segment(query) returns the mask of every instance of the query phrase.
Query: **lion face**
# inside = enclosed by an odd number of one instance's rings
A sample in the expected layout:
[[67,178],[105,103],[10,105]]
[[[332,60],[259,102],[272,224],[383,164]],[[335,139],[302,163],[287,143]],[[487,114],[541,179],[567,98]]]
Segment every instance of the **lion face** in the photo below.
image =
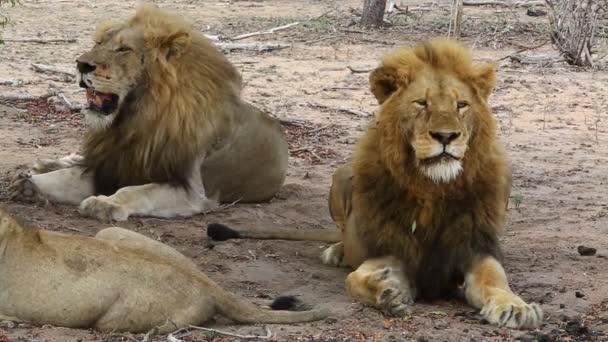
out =
[[94,47],[89,51],[80,56],[77,60],[77,66],[80,86],[86,89],[86,94],[88,107],[84,111],[86,121],[89,127],[95,129],[102,129],[108,127],[113,121],[129,96],[142,81],[145,69],[145,47],[143,33],[136,28],[123,28],[119,26],[112,26],[99,28]]
[[[414,157],[413,164],[419,172],[438,184],[452,182],[463,172],[464,164],[471,137],[480,119],[480,115],[489,115],[485,109],[485,101],[490,92],[494,77],[493,67],[488,65],[476,71],[466,70],[466,74],[441,66],[439,59],[430,64],[428,59],[437,58],[432,56],[424,59],[412,54],[408,60],[401,55],[397,61],[391,60],[390,56],[384,61],[384,65],[372,72],[370,79],[372,91],[383,106],[380,114],[392,119],[391,123],[398,126],[403,142]],[[458,60],[454,59],[450,65],[457,64]],[[432,52],[421,50],[419,54]]]
[[466,86],[456,78],[449,75],[439,75],[428,70],[411,83],[409,87],[398,95],[401,109],[400,125],[414,152],[417,166],[420,171],[436,183],[447,183],[453,181],[463,170],[462,161],[467,150],[469,136],[473,123],[470,107],[472,96]]

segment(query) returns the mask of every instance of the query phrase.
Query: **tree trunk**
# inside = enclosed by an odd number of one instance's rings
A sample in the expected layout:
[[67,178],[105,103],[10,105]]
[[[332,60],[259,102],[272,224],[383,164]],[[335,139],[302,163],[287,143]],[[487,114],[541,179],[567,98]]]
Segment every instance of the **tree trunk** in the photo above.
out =
[[364,0],[364,5],[361,22],[361,25],[365,27],[369,27],[373,26],[378,27],[382,26],[383,22],[384,14],[387,0]]

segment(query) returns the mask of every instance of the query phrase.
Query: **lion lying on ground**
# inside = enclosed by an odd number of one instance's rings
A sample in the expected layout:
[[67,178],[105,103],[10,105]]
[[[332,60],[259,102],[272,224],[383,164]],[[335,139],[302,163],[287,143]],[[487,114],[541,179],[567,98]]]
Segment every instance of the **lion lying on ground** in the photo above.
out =
[[76,60],[81,84],[87,90],[88,109],[83,110],[88,129],[85,139],[83,156],[75,155],[58,160],[41,161],[33,167],[33,176],[21,174],[13,182],[10,190],[12,199],[31,202],[39,200],[78,205],[83,214],[104,220],[125,220],[132,215],[165,217],[188,216],[207,211],[221,202],[259,202],[270,198],[282,185],[286,175],[288,153],[286,140],[280,124],[269,116],[241,100],[241,77],[234,67],[206,38],[177,16],[151,6],[143,6],[126,22],[100,24],[95,35],[95,46]]
[[330,213],[341,232],[315,231],[288,231],[280,229],[257,231],[236,231],[218,224],[208,226],[208,235],[214,239],[244,238],[310,240],[337,242],[323,253],[322,258],[326,264],[347,265],[356,269],[346,280],[348,292],[360,301],[397,315],[403,314],[414,299],[432,299],[451,295],[461,288],[469,304],[480,309],[483,317],[493,324],[515,328],[534,328],[541,323],[543,316],[539,305],[526,303],[510,289],[501,261],[501,252],[498,239],[504,228],[511,183],[511,171],[504,151],[496,137],[496,124],[487,102],[495,82],[495,72],[492,65],[473,66],[469,52],[455,42],[438,40],[410,48],[403,48],[385,56],[381,65],[370,74],[371,90],[381,105],[378,115],[358,144],[353,162],[338,169],[334,175],[330,195]]
[[[28,227],[18,223],[0,209],[0,320],[12,320],[74,328],[92,328],[107,332],[117,331],[144,332],[159,326],[159,333],[166,334],[179,328],[203,323],[218,313],[239,323],[287,323],[304,322],[322,319],[328,315],[327,310],[315,310],[298,312],[265,310],[241,301],[218,285],[197,269],[196,265],[177,251],[161,243],[134,232],[114,227],[102,230],[93,238],[67,235]],[[279,297],[271,307],[283,309],[294,304],[291,297]]]

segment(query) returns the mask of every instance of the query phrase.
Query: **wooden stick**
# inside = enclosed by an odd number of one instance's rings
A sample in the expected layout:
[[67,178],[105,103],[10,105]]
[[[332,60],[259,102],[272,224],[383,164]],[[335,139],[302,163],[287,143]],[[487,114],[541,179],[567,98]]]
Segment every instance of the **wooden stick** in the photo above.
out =
[[298,22],[295,22],[281,26],[276,27],[265,31],[260,31],[249,33],[239,35],[229,39],[233,41],[261,35],[271,34],[281,30],[284,30],[297,25],[300,23]]
[[504,1],[482,0],[477,1],[463,1],[463,6],[491,6],[514,7],[528,7],[545,5],[545,1],[531,1],[509,2]]
[[5,86],[20,87],[24,85],[30,84],[32,83],[31,81],[15,80],[0,80],[0,86]]
[[190,325],[190,326],[178,330],[172,333],[167,336],[167,341],[172,342],[184,342],[173,335],[182,332],[187,331],[191,329],[200,330],[228,336],[234,337],[242,339],[269,339],[272,337],[272,333],[270,329],[266,325],[265,327],[266,335],[242,335],[234,333],[227,332],[220,330],[209,328],[207,328]]
[[16,38],[3,38],[2,40],[6,42],[32,43],[42,44],[57,43],[73,43],[77,42],[77,39],[73,38],[56,38],[50,39],[28,38],[24,38],[20,39]]
[[350,70],[353,73],[368,73],[374,70],[374,68],[366,69],[357,69],[350,66],[345,67]]
[[214,42],[215,45],[223,50],[229,50],[227,51],[236,50],[240,50],[259,51],[257,52],[266,51],[278,50],[291,47],[290,44],[258,42],[259,43],[244,43],[222,42]]
[[50,92],[42,95],[35,95],[25,94],[11,95],[3,96],[5,95],[0,96],[0,101],[15,102],[21,102],[34,101],[44,99],[46,99],[55,95],[55,93],[54,92]]
[[75,73],[67,71],[55,66],[38,63],[33,63],[32,65],[33,69],[37,72],[46,73],[65,75],[72,77],[76,77]]

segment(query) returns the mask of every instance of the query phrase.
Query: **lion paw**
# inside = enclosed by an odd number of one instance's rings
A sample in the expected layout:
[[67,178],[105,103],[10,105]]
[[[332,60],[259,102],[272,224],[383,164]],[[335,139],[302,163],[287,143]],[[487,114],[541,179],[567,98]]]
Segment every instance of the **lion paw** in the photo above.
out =
[[343,246],[341,242],[332,245],[324,250],[321,255],[321,260],[323,264],[333,266],[339,267],[344,266],[344,255]]
[[522,299],[515,295],[510,294],[504,294],[494,299],[482,308],[481,315],[489,322],[498,326],[518,329],[524,329],[535,328],[539,326],[543,319],[543,312],[539,305],[535,303],[529,304],[525,303]]
[[408,281],[403,276],[401,272],[390,267],[386,267],[369,272],[360,269],[348,275],[346,280],[347,290],[350,296],[363,303],[374,307],[389,315],[398,317],[402,317],[410,313],[410,306],[414,301],[414,290],[410,288]]
[[79,211],[82,215],[98,219],[104,222],[119,221],[126,221],[129,215],[123,207],[106,196],[101,195],[99,196],[92,196],[84,200],[79,207]]
[[377,307],[388,314],[397,317],[402,317],[411,313],[410,307],[413,302],[413,298],[407,289],[392,287],[387,287],[381,290],[376,303]]
[[48,199],[40,191],[36,184],[34,183],[30,174],[21,172],[14,178],[9,186],[9,196],[12,200],[17,201],[31,203],[39,203],[48,204]]

